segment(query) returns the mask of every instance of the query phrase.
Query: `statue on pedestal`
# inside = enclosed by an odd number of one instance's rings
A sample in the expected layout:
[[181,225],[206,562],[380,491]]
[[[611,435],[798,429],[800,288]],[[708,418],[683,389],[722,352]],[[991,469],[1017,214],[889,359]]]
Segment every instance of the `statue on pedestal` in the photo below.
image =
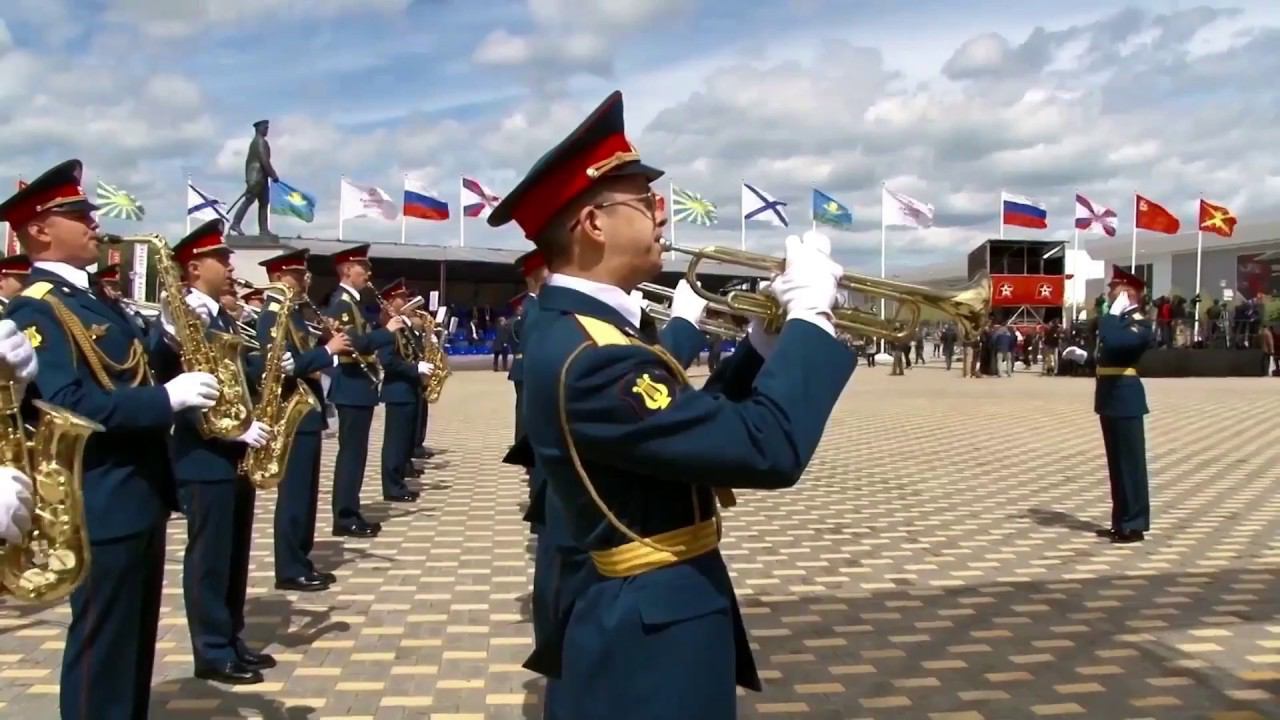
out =
[[275,237],[269,227],[270,183],[280,180],[270,161],[270,147],[267,140],[269,120],[261,120],[254,123],[255,134],[250,144],[246,158],[245,169],[246,188],[241,197],[241,203],[235,213],[229,231],[244,235],[241,224],[250,205],[257,203],[259,236]]

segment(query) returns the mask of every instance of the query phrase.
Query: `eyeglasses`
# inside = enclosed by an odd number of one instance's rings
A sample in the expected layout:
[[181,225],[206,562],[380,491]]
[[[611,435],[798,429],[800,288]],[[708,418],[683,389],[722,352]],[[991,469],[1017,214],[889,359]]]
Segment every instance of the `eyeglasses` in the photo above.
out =
[[[613,200],[592,204],[588,207],[598,210],[621,205],[629,205],[638,201],[641,207],[652,219],[656,219],[657,213],[661,210],[665,210],[666,200],[665,196],[651,190],[649,193],[621,198]],[[569,229],[573,230],[581,222],[576,218]]]

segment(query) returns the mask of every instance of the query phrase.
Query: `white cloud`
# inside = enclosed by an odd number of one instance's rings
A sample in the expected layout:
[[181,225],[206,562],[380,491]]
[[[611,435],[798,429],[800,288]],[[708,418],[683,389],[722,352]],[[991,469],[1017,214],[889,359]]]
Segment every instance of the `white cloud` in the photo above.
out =
[[413,0],[114,0],[107,18],[115,21],[141,27],[146,34],[156,37],[173,38],[188,36],[202,29],[219,26],[235,26],[254,21],[274,19],[306,18],[310,21],[344,15],[362,13],[395,13],[404,11]]

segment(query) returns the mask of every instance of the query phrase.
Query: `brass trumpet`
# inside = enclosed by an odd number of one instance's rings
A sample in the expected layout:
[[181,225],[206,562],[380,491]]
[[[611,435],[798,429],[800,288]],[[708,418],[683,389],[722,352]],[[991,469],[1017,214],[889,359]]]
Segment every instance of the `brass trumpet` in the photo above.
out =
[[[654,283],[642,283],[636,287],[644,293],[662,298],[664,302],[652,302],[646,301],[646,311],[657,321],[661,323],[669,322],[672,316],[670,306],[675,294],[674,290]],[[732,323],[704,317],[696,324],[699,330],[727,339],[735,339],[739,337],[745,332]],[[717,306],[716,311],[722,311]]]
[[[912,337],[919,325],[923,310],[929,308],[952,318],[964,339],[972,339],[986,325],[990,311],[992,294],[990,278],[984,273],[959,289],[950,291],[845,272],[837,283],[840,288],[895,302],[894,315],[882,318],[875,312],[849,307],[833,307],[834,326],[838,330],[853,335],[861,335],[900,342]],[[708,309],[723,313],[764,319],[770,329],[778,329],[786,318],[777,300],[765,293],[734,289],[723,295],[707,291],[697,279],[698,266],[705,260],[779,274],[785,269],[785,259],[720,246],[686,247],[667,244],[665,249],[691,256],[685,277],[697,294],[708,301]]]

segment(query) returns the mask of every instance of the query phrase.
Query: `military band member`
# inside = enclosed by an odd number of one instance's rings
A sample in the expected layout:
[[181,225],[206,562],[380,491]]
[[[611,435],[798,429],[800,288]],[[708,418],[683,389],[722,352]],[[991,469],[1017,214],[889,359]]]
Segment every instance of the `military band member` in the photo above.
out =
[[0,314],[2,314],[9,302],[21,293],[31,271],[31,263],[27,255],[20,254],[0,258]]
[[253,288],[241,294],[239,298],[240,302],[240,312],[238,319],[246,327],[256,333],[257,324],[265,301],[264,290],[260,288]]
[[[31,525],[34,500],[31,480],[17,467],[0,467],[0,540],[11,545],[21,544]],[[5,377],[15,383],[14,397],[22,397],[28,384],[35,378],[38,367],[35,354],[30,342],[11,320],[0,320],[0,369]]]
[[100,298],[125,314],[138,328],[145,336],[155,331],[147,318],[136,308],[123,303],[124,295],[120,287],[121,277],[119,264],[112,264],[90,274],[90,289]]
[[[419,352],[410,336],[412,330],[407,326],[394,333],[394,342],[379,349],[377,355],[383,374],[381,401],[385,404],[384,435],[381,458],[381,480],[384,499],[391,502],[412,502],[418,499],[419,493],[409,488],[404,480],[412,467],[412,457],[424,387],[423,382],[433,370],[432,365],[419,359]],[[398,279],[380,291],[380,296],[388,309],[387,322],[396,317],[403,317],[399,312],[407,300],[408,292],[402,279]]]
[[525,427],[538,469],[547,473],[551,495],[564,506],[566,531],[575,545],[589,551],[596,574],[574,597],[570,611],[558,613],[551,647],[535,649],[534,669],[561,680],[555,711],[567,718],[598,717],[603,707],[611,718],[732,718],[735,714],[735,682],[751,689],[761,688],[727,569],[718,549],[717,499],[732,504],[732,487],[777,488],[794,486],[813,454],[834,404],[852,372],[855,355],[835,338],[831,312],[841,268],[829,258],[829,243],[821,236],[787,239],[786,269],[770,288],[789,318],[778,336],[768,336],[757,322],[740,348],[699,391],[689,385],[679,359],[642,337],[643,309],[628,292],[661,271],[661,233],[667,221],[662,195],[649,186],[662,173],[645,165],[624,135],[621,94],[615,92],[569,137],[543,157],[489,217],[493,226],[515,220],[543,252],[551,273],[524,331],[536,340],[523,351]]
[[370,431],[374,409],[379,404],[379,373],[376,352],[395,343],[394,333],[405,325],[399,316],[391,318],[385,327],[377,327],[367,316],[360,294],[369,286],[370,266],[368,258],[369,244],[361,244],[332,255],[340,281],[325,312],[349,337],[354,354],[339,356],[328,397],[336,407],[339,420],[338,440],[339,444],[335,467],[333,499],[333,532],[334,536],[373,537],[381,531],[381,524],[367,521],[360,512],[360,493],[366,466]]
[[211,407],[219,393],[216,379],[204,373],[182,373],[161,387],[153,384],[149,363],[173,361],[173,352],[157,334],[146,338],[120,311],[92,294],[86,269],[98,260],[99,236],[94,210],[80,186],[82,163],[74,159],[54,167],[0,205],[0,221],[8,222],[33,262],[29,285],[10,305],[9,316],[26,335],[40,363],[27,397],[41,399],[91,419],[106,429],[89,437],[83,455],[84,506],[92,559],[86,579],[71,597],[71,619],[64,652],[60,688],[62,718],[78,720],[131,720],[147,716],[163,578],[166,521],[177,500],[167,437],[177,411]]
[[[197,678],[231,684],[250,684],[262,682],[261,670],[276,666],[271,656],[249,650],[242,637],[255,496],[255,488],[239,471],[239,463],[249,447],[261,447],[269,438],[269,429],[255,420],[235,441],[202,437],[196,410],[175,414],[172,446],[180,503],[187,520],[188,540],[183,566],[183,592]],[[173,247],[173,256],[189,289],[184,301],[203,321],[208,331],[238,336],[235,319],[215,299],[232,284],[231,250],[223,241],[223,220],[213,219],[196,228]],[[172,335],[172,320],[163,312],[161,322]],[[293,361],[286,354],[283,364],[288,373]]]
[[[334,573],[318,571],[310,557],[314,543],[319,487],[322,434],[327,427],[324,411],[310,411],[299,423],[289,454],[283,478],[279,486],[274,522],[275,585],[277,589],[310,592],[326,590],[338,580]],[[297,382],[305,383],[322,403],[324,396],[319,374],[331,368],[335,358],[351,351],[350,341],[344,333],[333,334],[323,345],[318,345],[315,337],[308,327],[301,299],[309,289],[308,250],[303,249],[286,253],[260,262],[271,282],[289,285],[298,299],[288,319],[279,318],[280,300],[274,296],[269,299],[257,324],[257,340],[262,347],[268,347],[277,326],[286,332],[288,350],[295,359],[292,381],[285,383],[284,392],[286,397],[294,392]]]
[[[435,451],[427,447],[425,442],[427,433],[430,406],[427,402],[425,393],[421,393],[419,399],[419,409],[414,444],[411,455],[413,459],[429,459],[435,456]],[[411,324],[418,346],[420,353],[419,357],[425,357],[425,351],[429,343],[439,344],[440,340],[434,332],[429,332],[422,311],[417,311],[412,319]],[[419,477],[423,474],[415,465],[411,465],[411,471],[408,477]]]
[[[1123,544],[1142,541],[1150,525],[1150,509],[1144,423],[1144,416],[1149,413],[1144,388],[1137,369],[1141,357],[1152,345],[1154,337],[1151,321],[1141,313],[1139,304],[1145,287],[1144,280],[1114,265],[1109,286],[1109,310],[1098,318],[1098,338],[1094,357],[1096,366],[1095,411],[1099,416],[1107,462],[1112,500],[1111,525],[1098,533],[1114,542]],[[1078,346],[1065,350],[1062,356],[1082,364],[1088,360],[1088,353]]]
[[526,292],[519,300],[518,314],[511,330],[513,359],[507,378],[513,385],[515,396],[515,437],[518,441],[522,434],[522,417],[520,408],[523,389],[521,374],[523,351],[525,319],[537,308],[537,294],[547,275],[546,264],[540,251],[535,248],[519,257],[516,262],[526,284]]

